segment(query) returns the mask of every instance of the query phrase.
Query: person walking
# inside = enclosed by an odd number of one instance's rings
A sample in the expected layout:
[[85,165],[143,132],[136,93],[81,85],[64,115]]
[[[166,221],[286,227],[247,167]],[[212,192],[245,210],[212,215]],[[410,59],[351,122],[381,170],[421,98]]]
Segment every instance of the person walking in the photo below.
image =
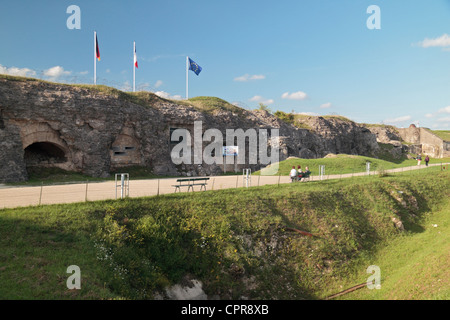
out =
[[418,162],[419,167],[422,159],[421,156],[421,154],[418,154],[416,158],[416,159]]
[[426,165],[427,167],[430,160],[428,155],[426,155],[425,160]]
[[297,169],[296,171],[295,166],[293,166],[290,172],[290,174],[291,182],[295,182],[297,179]]

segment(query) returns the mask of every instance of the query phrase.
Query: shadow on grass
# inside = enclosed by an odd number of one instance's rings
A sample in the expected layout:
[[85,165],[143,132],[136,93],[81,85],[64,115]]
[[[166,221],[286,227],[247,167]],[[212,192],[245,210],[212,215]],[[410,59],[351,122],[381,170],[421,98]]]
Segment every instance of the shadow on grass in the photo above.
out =
[[[0,213],[0,271],[0,299],[23,299],[27,300],[44,299],[48,300],[85,299],[108,299],[116,296],[103,287],[104,279],[102,270],[96,259],[95,250],[93,250],[92,242],[84,235],[66,231],[62,226],[50,226],[42,225],[39,216],[28,219],[19,215],[10,214],[11,210],[5,210]],[[67,279],[72,275],[67,273],[67,268],[72,265],[77,265],[81,268],[82,290],[68,290],[67,285]],[[36,215],[45,215],[42,209],[34,208],[28,210],[36,210]]]

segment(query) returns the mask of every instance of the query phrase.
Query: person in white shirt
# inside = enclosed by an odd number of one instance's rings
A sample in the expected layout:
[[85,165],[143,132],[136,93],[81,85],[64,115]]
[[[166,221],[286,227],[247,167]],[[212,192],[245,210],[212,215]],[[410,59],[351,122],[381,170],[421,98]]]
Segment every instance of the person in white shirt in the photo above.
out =
[[297,181],[297,169],[296,171],[295,166],[293,166],[290,172],[291,183],[292,182]]

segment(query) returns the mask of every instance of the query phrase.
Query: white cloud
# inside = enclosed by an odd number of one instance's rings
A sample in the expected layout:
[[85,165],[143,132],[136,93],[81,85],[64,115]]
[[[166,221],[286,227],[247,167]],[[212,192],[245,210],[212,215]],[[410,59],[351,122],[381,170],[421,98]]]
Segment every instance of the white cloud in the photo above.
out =
[[86,75],[90,72],[88,71],[83,71],[78,73],[81,75]]
[[261,96],[255,95],[257,96],[255,96],[248,100],[251,101],[252,101],[260,103],[267,105],[269,105],[275,102],[274,101],[273,99],[266,99]]
[[260,96],[257,95],[248,100],[253,101],[258,101],[262,99],[264,99]]
[[239,101],[235,101],[231,103],[232,105],[245,109],[249,108],[248,107],[244,102]]
[[72,73],[69,71],[65,71],[63,67],[59,66],[55,66],[46,70],[44,70],[44,76],[50,77],[52,79],[57,79],[61,77],[62,76],[70,75]]
[[131,91],[132,89],[132,88],[129,81],[125,81],[121,86],[119,89],[122,91]]
[[163,83],[163,81],[161,80],[157,80],[154,86],[156,88],[160,87]]
[[432,118],[434,115],[430,113],[428,113],[424,115],[426,116],[424,117],[428,118]]
[[329,102],[327,103],[323,104],[319,107],[322,109],[329,108],[333,105]]
[[159,91],[155,92],[155,94],[162,98],[176,100],[182,100],[182,97],[179,95],[173,95],[173,96],[168,93],[164,91]]
[[265,79],[265,75],[253,75],[245,74],[245,75],[238,77],[234,78],[234,81],[243,82],[245,82],[255,80],[263,80]]
[[426,38],[422,41],[418,43],[418,45],[424,48],[435,47],[450,47],[450,36],[447,34],[443,34],[443,35],[437,38],[432,39]]
[[439,109],[438,113],[450,113],[450,106],[447,106],[447,107]]
[[399,123],[411,120],[411,116],[407,115],[408,116],[402,116],[400,117],[387,119],[382,122],[386,123]]
[[1,65],[0,66],[0,74],[5,74],[14,76],[31,77],[36,75],[36,72],[33,70],[26,68],[22,68],[12,67],[8,68]]
[[147,83],[141,83],[137,85],[136,90],[137,91],[148,91],[149,87],[150,89],[151,87],[150,83],[146,82]]
[[450,117],[442,117],[444,118],[440,118],[435,121],[439,122],[450,122]]
[[303,100],[307,98],[307,94],[301,91],[299,91],[297,92],[291,93],[287,92],[283,93],[281,97],[284,99],[295,100]]

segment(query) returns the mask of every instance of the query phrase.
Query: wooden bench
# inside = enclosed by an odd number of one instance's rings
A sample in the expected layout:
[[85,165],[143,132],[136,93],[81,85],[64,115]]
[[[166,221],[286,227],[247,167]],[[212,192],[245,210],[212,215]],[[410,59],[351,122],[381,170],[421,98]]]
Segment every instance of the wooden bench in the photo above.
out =
[[194,190],[194,186],[201,186],[200,189],[201,191],[203,187],[206,192],[206,188],[207,182],[210,178],[184,178],[180,179],[177,179],[177,185],[173,185],[174,188],[175,186],[175,193],[177,190],[181,193],[181,187],[188,187],[188,193],[191,188],[193,192]]

